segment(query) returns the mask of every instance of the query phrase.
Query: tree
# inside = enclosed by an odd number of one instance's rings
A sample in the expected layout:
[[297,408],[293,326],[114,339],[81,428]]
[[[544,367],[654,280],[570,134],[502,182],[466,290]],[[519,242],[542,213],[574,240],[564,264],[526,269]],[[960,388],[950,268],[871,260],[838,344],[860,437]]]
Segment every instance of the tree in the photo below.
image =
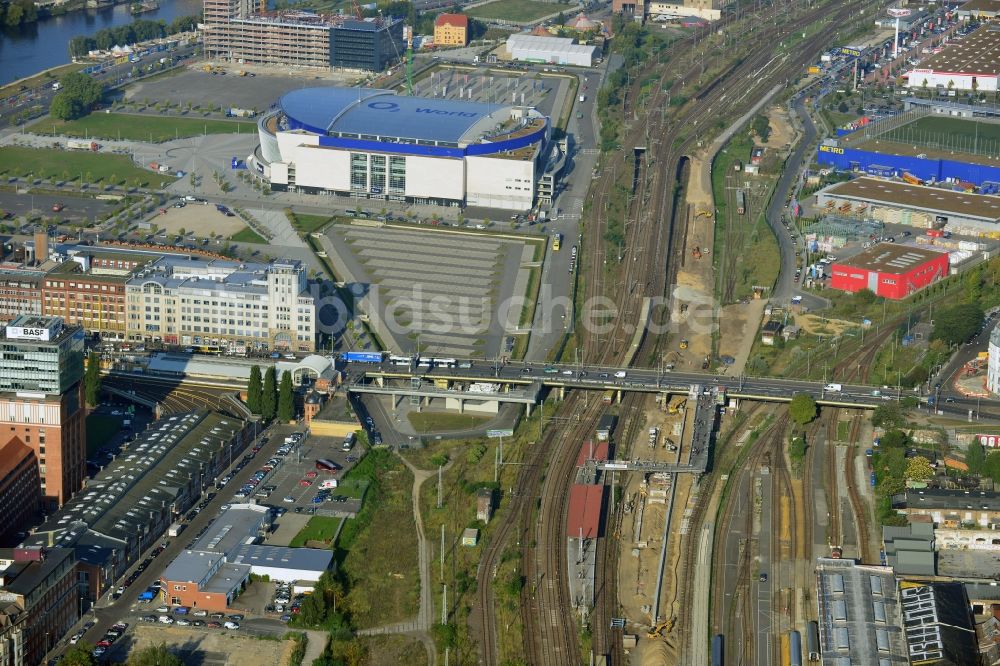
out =
[[793,462],[801,462],[804,458],[807,451],[807,447],[805,437],[802,435],[798,435],[791,438],[789,448],[789,456]]
[[77,643],[69,648],[60,662],[63,666],[97,666],[97,661],[92,654],[92,647],[82,643]]
[[854,295],[854,300],[863,305],[870,305],[875,302],[877,296],[872,290],[865,288],[858,291]]
[[880,439],[880,445],[883,450],[898,450],[903,451],[911,442],[909,436],[901,430],[897,429],[887,430]]
[[262,405],[262,379],[260,366],[254,365],[251,369],[247,393],[247,406],[250,411],[255,414],[260,414]]
[[287,423],[293,420],[295,416],[294,396],[290,372],[285,372],[282,376],[278,398],[278,419],[283,422]]
[[903,418],[901,410],[898,404],[894,403],[887,403],[889,404],[879,405],[873,410],[872,417],[872,424],[875,427],[888,428],[896,428],[903,424]]
[[100,366],[100,357],[96,352],[92,352],[88,355],[84,378],[85,403],[92,408],[98,404],[101,385]]
[[767,116],[762,114],[757,114],[752,121],[751,127],[754,133],[759,137],[761,141],[767,143],[771,130]]
[[912,481],[925,481],[933,477],[935,471],[927,458],[922,456],[916,456],[908,460],[905,475],[906,479]]
[[948,308],[941,309],[935,314],[934,325],[931,335],[931,340],[941,340],[949,345],[960,344],[968,341],[980,330],[984,317],[984,310],[976,303],[964,303]]
[[150,645],[138,651],[133,651],[128,660],[127,666],[183,666],[184,662],[174,654],[168,651],[164,643]]
[[103,97],[103,86],[98,82],[89,76],[78,72],[74,72],[64,76],[60,81],[60,92],[54,97],[50,106],[50,113],[57,118],[64,120],[74,119],[87,114],[91,109]]
[[277,407],[277,385],[275,368],[271,366],[266,371],[263,384],[263,391],[261,399],[261,414],[264,419],[269,420],[275,418]]
[[793,421],[800,425],[805,425],[815,419],[817,412],[817,406],[813,396],[799,392],[799,394],[794,395],[789,405],[789,413]]
[[982,474],[986,460],[986,452],[984,446],[977,441],[973,441],[967,449],[965,461],[968,466],[970,472],[977,474]]
[[848,113],[848,112],[850,108],[848,104],[846,102],[842,101],[838,106],[838,111],[841,113]]
[[326,619],[327,613],[327,606],[325,596],[316,589],[312,594],[307,595],[302,601],[296,624],[303,626],[317,627],[322,625]]

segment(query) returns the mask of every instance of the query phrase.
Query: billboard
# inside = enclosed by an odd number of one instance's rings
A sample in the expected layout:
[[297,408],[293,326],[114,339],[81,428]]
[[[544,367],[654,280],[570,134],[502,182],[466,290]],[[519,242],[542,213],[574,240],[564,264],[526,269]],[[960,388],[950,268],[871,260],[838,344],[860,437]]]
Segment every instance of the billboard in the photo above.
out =
[[986,448],[1000,448],[1000,435],[992,434],[976,434],[975,436],[977,441]]

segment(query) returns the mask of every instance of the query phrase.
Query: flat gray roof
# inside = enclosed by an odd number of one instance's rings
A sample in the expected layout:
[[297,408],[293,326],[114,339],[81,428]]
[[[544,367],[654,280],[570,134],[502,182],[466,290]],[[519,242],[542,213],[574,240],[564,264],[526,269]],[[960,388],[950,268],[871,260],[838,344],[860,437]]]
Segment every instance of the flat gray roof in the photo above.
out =
[[231,561],[257,567],[271,567],[282,568],[292,571],[310,571],[320,573],[329,569],[333,558],[333,551],[324,549],[304,548],[294,548],[278,546],[249,544],[240,546],[229,555]]
[[944,215],[959,215],[995,223],[1000,221],[1000,197],[959,192],[932,187],[915,185],[866,177],[861,177],[849,181],[832,185],[817,192],[817,196],[823,195],[891,206],[901,208],[925,210],[932,213]]
[[193,545],[192,550],[229,554],[248,539],[258,537],[260,529],[270,523],[270,510],[264,506],[252,504],[234,504],[225,510],[211,523],[206,531]]
[[996,75],[1000,70],[1000,31],[991,25],[986,25],[962,38],[950,41],[941,52],[932,56],[914,70],[917,79],[920,71],[930,70],[938,74],[969,74],[974,75],[983,74]]

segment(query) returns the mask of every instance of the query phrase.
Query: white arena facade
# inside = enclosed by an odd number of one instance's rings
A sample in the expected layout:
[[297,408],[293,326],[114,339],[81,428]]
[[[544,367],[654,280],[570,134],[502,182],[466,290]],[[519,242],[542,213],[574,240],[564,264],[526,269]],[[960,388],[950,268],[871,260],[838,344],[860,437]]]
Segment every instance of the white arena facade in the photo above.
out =
[[260,144],[248,161],[248,168],[276,190],[364,199],[479,207],[523,211],[533,208],[538,178],[545,172],[551,134],[550,120],[531,107],[402,96],[391,91],[361,88],[321,87],[296,90],[281,96],[275,109],[263,116],[258,123]]

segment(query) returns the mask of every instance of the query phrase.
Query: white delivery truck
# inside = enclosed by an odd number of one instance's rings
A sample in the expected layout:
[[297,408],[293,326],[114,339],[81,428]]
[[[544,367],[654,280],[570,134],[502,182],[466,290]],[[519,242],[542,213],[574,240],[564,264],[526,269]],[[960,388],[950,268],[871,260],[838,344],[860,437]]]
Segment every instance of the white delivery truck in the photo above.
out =
[[586,95],[580,95],[579,98],[579,102],[582,103],[586,101]]
[[168,529],[168,536],[175,537],[179,535],[183,530],[185,526],[183,523],[173,523]]
[[842,384],[836,383],[829,383],[824,387],[826,391],[835,392],[842,392]]

